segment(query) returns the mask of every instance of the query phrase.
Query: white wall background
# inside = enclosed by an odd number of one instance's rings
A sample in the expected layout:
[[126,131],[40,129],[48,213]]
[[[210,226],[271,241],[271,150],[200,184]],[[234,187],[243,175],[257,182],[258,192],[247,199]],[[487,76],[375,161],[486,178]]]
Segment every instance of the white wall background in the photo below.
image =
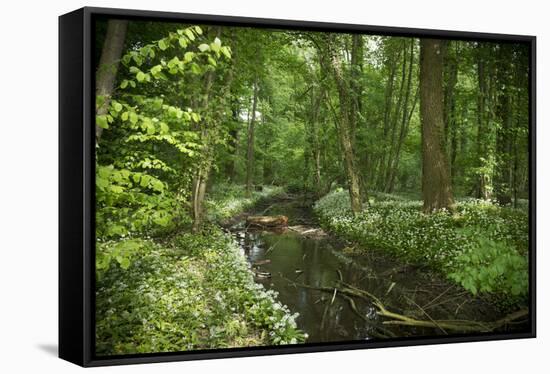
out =
[[538,228],[538,339],[475,343],[309,354],[144,365],[95,369],[94,373],[190,372],[289,373],[336,373],[348,370],[353,373],[370,372],[382,373],[405,372],[437,373],[496,372],[500,373],[541,372],[548,366],[550,312],[548,297],[550,257],[545,253],[549,237],[546,231],[550,202],[544,188],[550,181],[546,162],[550,162],[549,107],[550,27],[544,1],[501,1],[456,0],[452,2],[415,0],[367,0],[307,1],[287,0],[265,1],[228,0],[172,1],[168,0],[46,1],[6,0],[1,4],[0,39],[0,292],[0,373],[47,372],[63,373],[76,372],[79,368],[57,358],[57,28],[57,16],[85,5],[170,11],[395,26],[536,35],[538,39]]

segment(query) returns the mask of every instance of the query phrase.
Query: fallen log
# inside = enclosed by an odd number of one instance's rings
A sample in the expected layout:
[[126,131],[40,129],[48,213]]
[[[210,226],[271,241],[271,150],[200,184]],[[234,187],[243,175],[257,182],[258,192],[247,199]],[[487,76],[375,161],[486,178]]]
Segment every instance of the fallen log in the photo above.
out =
[[259,266],[271,263],[271,260],[269,259],[265,259],[257,261],[256,261],[251,264],[254,266]]
[[246,220],[247,225],[251,226],[260,227],[286,227],[288,224],[288,217],[283,215],[279,215],[275,216],[248,216]]
[[320,228],[313,228],[309,226],[301,225],[298,225],[294,226],[289,226],[288,228],[292,231],[304,236],[315,239],[316,238],[321,238],[327,236],[327,234]]

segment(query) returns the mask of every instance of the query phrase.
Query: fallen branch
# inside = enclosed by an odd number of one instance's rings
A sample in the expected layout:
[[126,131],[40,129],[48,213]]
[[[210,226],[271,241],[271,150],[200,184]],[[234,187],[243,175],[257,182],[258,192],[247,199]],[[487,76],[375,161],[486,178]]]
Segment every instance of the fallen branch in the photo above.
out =
[[[399,325],[420,327],[433,328],[441,330],[447,334],[446,330],[464,332],[490,332],[515,321],[528,315],[528,310],[524,309],[510,314],[497,321],[491,322],[483,322],[467,320],[435,320],[428,315],[424,310],[415,303],[416,306],[427,316],[429,320],[420,320],[401,314],[389,311],[379,298],[373,294],[365,290],[360,289],[350,284],[340,281],[339,283],[344,287],[317,287],[298,283],[286,278],[281,273],[281,277],[292,283],[296,286],[325,292],[329,292],[333,294],[333,298],[337,295],[345,298],[349,302],[349,298],[356,297],[373,304],[377,310],[377,315],[390,319],[382,322],[385,325]],[[356,309],[355,301],[350,307]],[[362,315],[362,319],[367,318]]]

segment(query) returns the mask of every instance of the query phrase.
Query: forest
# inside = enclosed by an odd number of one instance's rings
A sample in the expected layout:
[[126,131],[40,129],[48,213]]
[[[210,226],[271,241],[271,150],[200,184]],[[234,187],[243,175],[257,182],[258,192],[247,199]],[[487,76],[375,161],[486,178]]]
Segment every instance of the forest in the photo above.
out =
[[96,156],[95,194],[96,208],[96,354],[103,355],[180,351],[206,349],[522,330],[528,322],[529,188],[529,45],[520,43],[438,39],[112,19],[98,19],[95,25]]

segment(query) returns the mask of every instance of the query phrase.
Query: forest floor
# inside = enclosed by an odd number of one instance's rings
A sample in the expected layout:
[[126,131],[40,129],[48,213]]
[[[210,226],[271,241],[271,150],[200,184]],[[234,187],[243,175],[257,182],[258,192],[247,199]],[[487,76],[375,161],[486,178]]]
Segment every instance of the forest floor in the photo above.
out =
[[[297,319],[298,326],[309,335],[308,342],[327,342],[413,336],[429,336],[452,333],[503,331],[524,331],[528,311],[523,305],[521,296],[512,297],[494,292],[470,292],[440,269],[422,260],[417,261],[389,250],[359,243],[357,239],[342,235],[324,225],[328,233],[320,228],[312,208],[314,196],[285,194],[256,205],[249,214],[288,215],[288,230],[251,229],[242,222],[235,222],[231,229],[257,273],[268,277],[257,277],[256,281],[279,293],[278,300],[300,315]],[[400,197],[376,194],[376,199],[387,200]],[[362,213],[366,216],[375,203]],[[340,201],[339,206],[345,208],[345,202]],[[418,203],[409,202],[419,208]]]
[[[97,278],[96,307],[96,346],[98,355],[124,354],[299,343],[307,340],[307,334],[299,329],[306,317],[298,317],[296,304],[287,306],[284,297],[294,298],[297,284],[289,289],[287,280],[279,290],[259,284],[243,252],[243,246],[224,228],[244,219],[244,212],[275,214],[277,202],[282,199],[288,202],[278,207],[282,215],[289,206],[311,206],[312,200],[286,195],[278,187],[263,187],[246,198],[243,186],[222,186],[210,193],[206,204],[209,222],[202,234],[178,233],[164,240],[144,239],[127,266],[111,266]],[[371,194],[369,205],[360,215],[352,215],[347,192],[337,190],[317,201],[312,208],[318,222],[310,214],[305,222],[300,221],[300,212],[291,223],[319,231],[319,223],[331,236],[323,240],[340,240],[348,244],[338,250],[341,255],[358,261],[344,274],[344,279],[354,273],[352,269],[378,250],[391,271],[420,263],[447,279],[433,289],[434,295],[441,293],[454,283],[453,292],[463,298],[465,288],[473,297],[474,305],[496,306],[503,310],[512,311],[521,306],[527,292],[527,254],[528,238],[526,209],[501,208],[475,200],[459,201],[456,211],[425,215],[421,213],[421,202],[393,195]],[[356,308],[372,309],[372,302],[356,301]],[[425,289],[431,285],[422,283],[425,278],[421,270],[416,280]],[[309,323],[320,325],[313,314]],[[282,269],[294,273],[294,267],[287,269],[287,262]],[[304,253],[298,260],[305,262],[307,247]],[[313,309],[311,302],[301,312]],[[329,267],[339,262],[331,258]],[[392,286],[395,294],[400,286]],[[429,305],[433,295],[427,294]],[[416,273],[403,275],[415,278]],[[335,326],[340,332],[343,326]]]
[[286,307],[277,301],[275,292],[266,290],[254,281],[253,274],[240,249],[229,235],[214,223],[237,214],[261,200],[282,192],[276,188],[266,188],[261,191],[255,191],[250,198],[244,197],[244,189],[236,188],[231,191],[217,191],[208,202],[211,222],[201,234],[182,233],[162,241],[152,239],[143,241],[126,270],[120,266],[111,266],[97,279],[96,306],[96,354],[101,355],[165,352],[214,348],[290,344],[305,341],[305,335],[296,327],[295,318]]
[[528,293],[528,211],[523,208],[500,207],[490,202],[474,199],[458,200],[454,212],[444,211],[428,215],[421,213],[422,201],[392,195],[376,193],[371,194],[368,207],[358,215],[352,215],[347,191],[338,190],[331,193],[319,200],[315,205],[314,210],[324,228],[337,236],[355,243],[347,251],[359,253],[375,249],[384,251],[408,263],[427,265],[475,295],[480,293],[496,295],[510,304],[524,301]]

